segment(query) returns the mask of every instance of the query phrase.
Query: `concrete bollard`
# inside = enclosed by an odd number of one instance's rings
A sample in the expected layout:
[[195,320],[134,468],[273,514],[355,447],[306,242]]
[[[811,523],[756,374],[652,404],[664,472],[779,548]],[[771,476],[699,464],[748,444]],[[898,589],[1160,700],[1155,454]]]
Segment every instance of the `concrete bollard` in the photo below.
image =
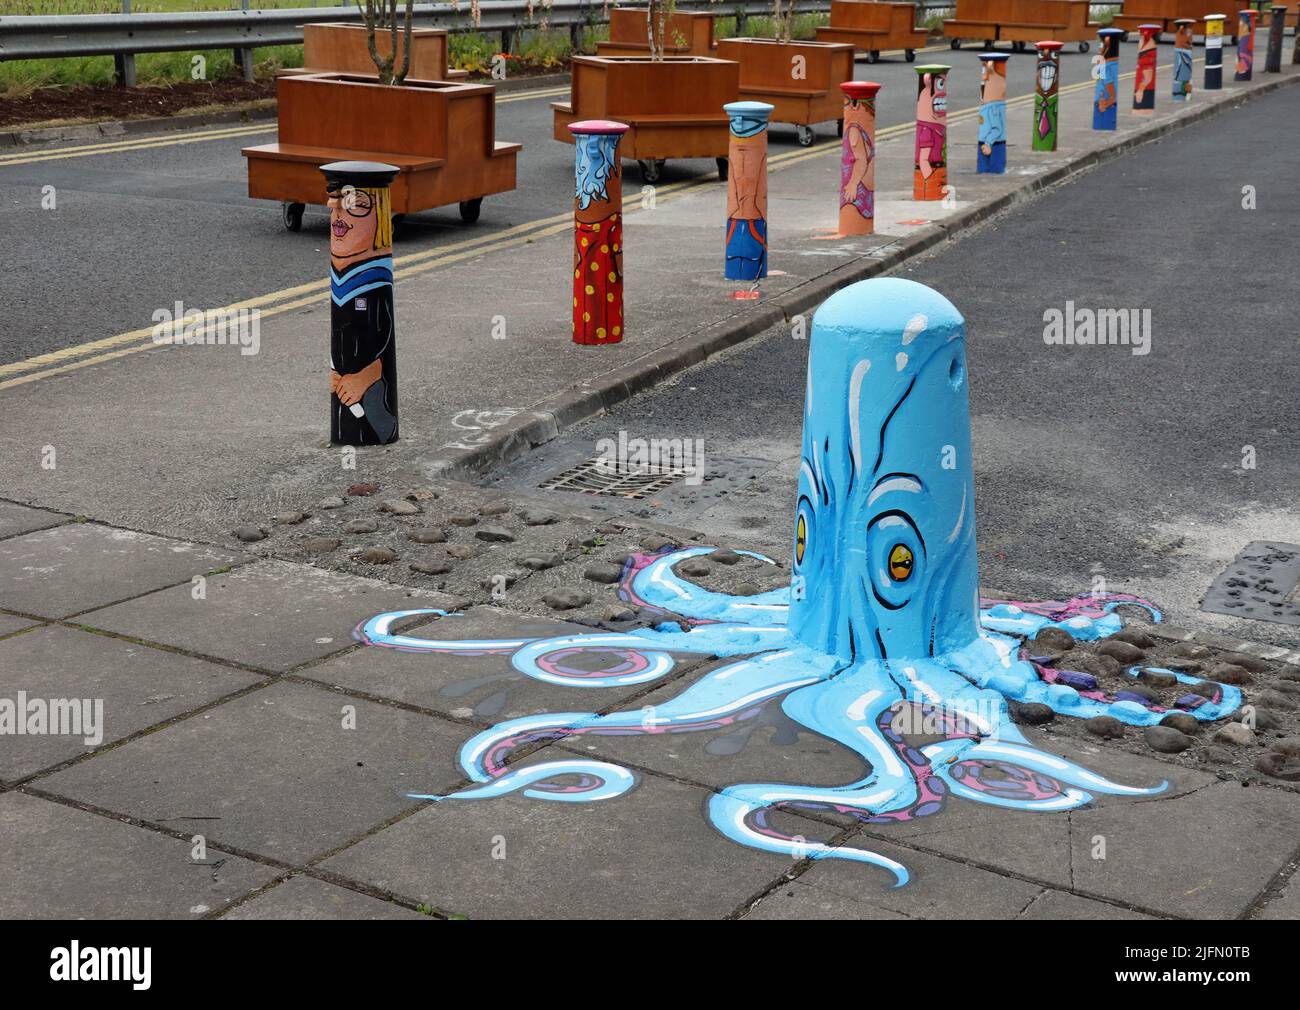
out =
[[913,199],[920,201],[942,200],[947,183],[946,150],[947,102],[947,75],[951,68],[945,65],[931,64],[914,68],[918,74],[918,86]]
[[842,148],[839,207],[839,233],[843,235],[868,235],[874,233],[874,220],[876,96],[882,85],[874,82],[852,81],[840,84],[844,96]]
[[388,164],[365,162],[337,162],[323,165],[330,218],[331,364],[331,443],[354,446],[388,444],[398,440],[398,409],[393,288],[391,185],[400,170]]
[[1060,73],[1059,53],[1064,43],[1057,41],[1041,41],[1035,44],[1037,51],[1035,104],[1031,146],[1033,150],[1051,152],[1056,150],[1057,145],[1059,110],[1059,80]]
[[1092,75],[1096,82],[1094,93],[1093,130],[1112,131],[1117,130],[1119,59],[1120,43],[1126,33],[1122,29],[1105,28],[1098,30],[1099,50],[1093,60]]
[[1139,25],[1140,37],[1137,56],[1133,105],[1133,111],[1137,114],[1144,115],[1152,113],[1155,107],[1157,75],[1157,42],[1162,26],[1151,24]]
[[1172,76],[1172,98],[1176,101],[1185,101],[1190,98],[1192,91],[1193,41],[1193,29],[1196,23],[1195,19],[1178,19],[1174,22],[1176,27],[1173,71]]
[[620,140],[629,127],[623,123],[603,120],[573,122],[569,127],[575,141],[574,259],[573,264],[572,342],[583,345],[619,343],[624,337],[623,253]]
[[1258,15],[1258,11],[1251,9],[1238,11],[1238,33],[1237,58],[1234,79],[1238,81],[1250,81],[1253,76],[1253,68],[1255,33]]
[[768,267],[767,222],[767,176],[768,120],[775,107],[765,102],[739,101],[724,105],[730,124],[727,221],[725,248],[725,278],[732,280],[755,281],[767,277]]
[[890,659],[942,655],[979,638],[971,440],[962,316],[946,298],[920,283],[900,278],[875,278],[843,287],[817,309],[812,325],[800,473],[796,511],[789,630],[804,646],[846,660],[883,651]]
[[1004,174],[1006,169],[1006,119],[1007,63],[1010,55],[1003,53],[981,53],[979,57],[981,64],[979,120],[977,136],[977,172],[987,174]]
[[1225,14],[1209,14],[1204,17],[1205,27],[1205,55],[1204,86],[1205,90],[1220,90],[1222,86],[1222,57]]
[[1266,59],[1264,69],[1265,73],[1280,73],[1286,13],[1288,7],[1281,5],[1275,5],[1270,8],[1271,18],[1266,53]]

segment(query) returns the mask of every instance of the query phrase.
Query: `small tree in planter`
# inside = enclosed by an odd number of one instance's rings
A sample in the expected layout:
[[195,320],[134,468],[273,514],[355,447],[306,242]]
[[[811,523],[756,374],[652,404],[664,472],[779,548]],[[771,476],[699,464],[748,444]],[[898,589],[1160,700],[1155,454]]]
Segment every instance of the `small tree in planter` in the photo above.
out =
[[774,15],[775,21],[773,38],[786,44],[792,41],[793,21],[797,0],[787,0],[783,7],[782,0],[774,0]]
[[[400,68],[395,67],[398,50],[399,27],[398,20],[398,0],[356,0],[367,32],[367,42],[369,53],[376,67],[380,85],[401,86],[410,68],[411,37],[413,14],[413,0],[405,0],[404,39]],[[376,33],[380,30],[391,31],[391,45],[387,57],[380,57],[376,44]]]

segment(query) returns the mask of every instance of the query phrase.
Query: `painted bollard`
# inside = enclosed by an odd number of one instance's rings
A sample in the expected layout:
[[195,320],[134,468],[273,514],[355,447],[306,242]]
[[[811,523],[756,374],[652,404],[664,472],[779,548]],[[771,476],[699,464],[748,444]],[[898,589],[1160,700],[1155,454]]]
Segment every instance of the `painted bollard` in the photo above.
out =
[[1206,90],[1220,90],[1222,86],[1222,57],[1225,14],[1207,14],[1204,19],[1205,25],[1205,53],[1204,86]]
[[915,67],[918,77],[918,88],[913,197],[919,201],[931,201],[943,199],[947,181],[946,153],[946,124],[947,76],[950,66],[934,64]]
[[1271,19],[1266,52],[1266,59],[1264,69],[1265,73],[1279,73],[1281,69],[1281,62],[1285,22],[1287,6],[1275,5],[1270,8]]
[[1059,53],[1064,43],[1057,41],[1041,41],[1036,44],[1037,51],[1035,105],[1032,133],[1032,150],[1054,152],[1057,146],[1059,107]]
[[851,81],[841,83],[840,87],[844,95],[842,153],[839,206],[839,233],[843,235],[866,235],[874,233],[875,145],[875,100],[881,85],[875,82]]
[[391,186],[400,169],[386,164],[354,161],[323,164],[330,221],[331,366],[330,381],[330,436],[332,444],[355,446],[388,444],[398,440],[398,412],[393,285]]
[[725,247],[725,278],[732,280],[756,281],[766,277],[768,272],[767,245],[767,138],[768,120],[775,107],[764,102],[740,101],[724,105],[730,124],[727,224]]
[[1253,74],[1254,38],[1258,15],[1258,11],[1247,9],[1238,12],[1238,33],[1237,58],[1234,79],[1238,81],[1251,81]]
[[1093,130],[1113,131],[1117,129],[1118,100],[1117,96],[1120,43],[1126,33],[1122,29],[1105,28],[1098,31],[1099,51],[1093,59],[1092,74],[1096,82],[1094,91]]
[[977,172],[985,174],[1003,174],[1006,169],[1006,125],[1007,61],[1010,55],[1003,53],[984,53],[979,56],[981,67],[979,119],[977,135]]
[[624,337],[622,212],[620,140],[629,127],[622,123],[604,120],[589,120],[569,124],[575,140],[575,201],[574,206],[575,240],[573,266],[573,343],[585,345],[617,343]]
[[1185,101],[1192,95],[1193,42],[1193,29],[1196,23],[1194,19],[1178,19],[1174,22],[1176,27],[1174,57],[1172,77],[1172,98],[1176,101]]
[[1140,37],[1137,56],[1137,65],[1134,90],[1133,111],[1138,114],[1149,114],[1155,109],[1157,68],[1157,42],[1161,29],[1161,25],[1145,24],[1139,27]]

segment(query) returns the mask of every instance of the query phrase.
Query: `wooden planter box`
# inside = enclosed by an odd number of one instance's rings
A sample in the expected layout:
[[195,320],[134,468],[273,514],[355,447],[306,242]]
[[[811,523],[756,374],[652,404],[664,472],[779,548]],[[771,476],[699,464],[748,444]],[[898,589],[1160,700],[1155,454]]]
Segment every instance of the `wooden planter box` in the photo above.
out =
[[988,42],[1011,41],[1015,50],[1025,50],[1029,44],[1041,40],[1072,41],[1078,43],[1080,52],[1087,52],[1101,25],[1088,22],[1089,0],[957,0],[956,18],[944,21],[944,35],[952,40],[952,48],[959,48],[963,39]]
[[[359,24],[341,23],[304,24],[304,64],[302,68],[290,68],[280,72],[285,75],[317,74],[331,72],[376,76],[376,69],[369,53],[365,27]],[[449,69],[447,31],[440,29],[413,27],[411,37],[412,53],[407,79],[438,81],[461,79],[468,76],[467,71]],[[391,33],[376,31],[376,47],[381,57],[386,57],[391,49]],[[399,31],[397,61],[399,65],[405,34]]]
[[355,160],[389,163],[401,169],[392,187],[392,213],[403,214],[459,202],[465,220],[475,220],[482,196],[515,189],[517,144],[494,141],[494,90],[490,85],[408,80],[402,87],[382,86],[367,76],[329,73],[284,77],[277,81],[279,131],[277,143],[246,148],[241,152],[248,160],[249,196],[299,205],[326,203],[324,180],[318,166],[334,161]]
[[926,46],[927,34],[923,29],[916,28],[916,5],[912,3],[876,2],[876,0],[832,0],[830,25],[816,29],[816,39],[821,42],[834,42],[851,44],[858,50],[867,53],[871,62],[877,61],[882,50],[903,49],[907,62],[913,62],[916,49]]
[[[675,11],[667,21],[664,48],[666,56],[688,55],[701,56],[715,56],[714,27],[714,14]],[[597,56],[650,56],[646,7],[622,7],[609,10],[609,40],[597,43]]]
[[630,126],[620,145],[621,157],[645,161],[697,157],[725,158],[729,148],[729,120],[722,106],[739,99],[739,65],[733,61],[703,57],[668,57],[658,62],[642,57],[594,57],[575,57],[572,61],[571,99],[568,103],[554,102],[554,138],[571,144],[574,140],[567,127],[572,122],[590,119],[612,119]]
[[[785,43],[773,39],[751,38],[736,38],[719,41],[718,57],[739,63],[740,99],[767,102],[775,107],[770,121],[796,124],[806,128],[815,123],[841,119],[844,97],[839,88],[840,83],[853,79],[855,50],[852,44],[796,41]],[[803,57],[803,76],[800,80],[793,76],[794,57]],[[805,143],[805,132],[800,130],[800,141]],[[812,135],[809,129],[806,142],[811,143]]]

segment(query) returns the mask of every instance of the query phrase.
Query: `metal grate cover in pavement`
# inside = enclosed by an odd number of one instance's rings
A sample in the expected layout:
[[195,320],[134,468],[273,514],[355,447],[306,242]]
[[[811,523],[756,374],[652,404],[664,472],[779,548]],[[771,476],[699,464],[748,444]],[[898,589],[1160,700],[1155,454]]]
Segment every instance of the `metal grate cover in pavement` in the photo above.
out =
[[651,464],[640,466],[619,465],[618,461],[601,456],[589,459],[544,480],[538,486],[542,489],[632,499],[642,499],[688,476],[693,472],[690,468],[674,467]]
[[1300,626],[1300,596],[1296,593],[1300,582],[1300,545],[1274,542],[1252,542],[1239,553],[1227,570],[1215,579],[1201,604],[1202,611]]

